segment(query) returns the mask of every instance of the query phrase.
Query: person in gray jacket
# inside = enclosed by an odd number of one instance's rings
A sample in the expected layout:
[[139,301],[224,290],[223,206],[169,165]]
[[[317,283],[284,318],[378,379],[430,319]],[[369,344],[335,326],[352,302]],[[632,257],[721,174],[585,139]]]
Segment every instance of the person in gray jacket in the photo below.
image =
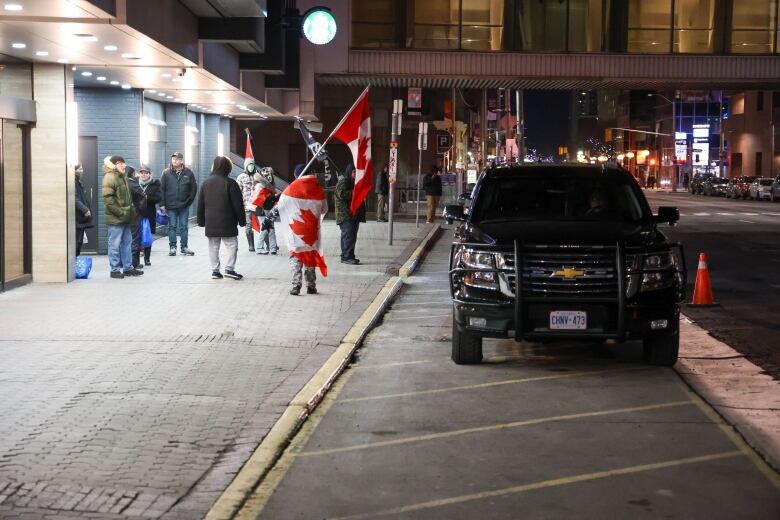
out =
[[192,171],[184,166],[183,155],[180,151],[172,154],[170,167],[163,172],[161,179],[161,192],[162,198],[159,207],[169,215],[168,231],[170,251],[168,256],[175,256],[177,251],[176,246],[176,237],[178,231],[182,255],[193,256],[194,252],[188,248],[188,225],[189,209],[197,195],[198,187],[196,178]]

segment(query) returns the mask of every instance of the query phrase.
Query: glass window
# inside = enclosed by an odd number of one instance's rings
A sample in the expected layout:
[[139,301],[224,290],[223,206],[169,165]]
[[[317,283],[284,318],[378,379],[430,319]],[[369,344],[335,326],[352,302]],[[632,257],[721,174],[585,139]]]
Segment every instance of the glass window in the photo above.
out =
[[675,10],[674,23],[675,31],[674,52],[681,53],[711,53],[713,49],[713,26],[715,2],[711,0],[675,0],[674,4]]
[[459,0],[427,0],[414,2],[413,17],[413,25],[411,33],[411,47],[429,49],[458,49],[459,45],[458,39],[459,35]]
[[362,0],[352,2],[352,43],[353,47],[372,48],[393,48],[398,47],[396,11],[397,13],[397,0]]
[[519,5],[519,29],[522,49],[536,51],[562,51],[566,49],[566,16],[567,6],[565,1],[557,0],[520,0]]
[[569,5],[569,35],[568,50],[572,51],[587,52],[598,52],[602,50],[603,30],[602,22],[603,18],[603,0],[570,0]]
[[504,24],[504,0],[462,0],[462,37],[461,48],[469,50],[501,50]]
[[777,12],[777,0],[741,0],[733,2],[731,42],[731,53],[764,54],[771,53],[774,47]]
[[628,52],[641,53],[668,53],[671,49],[672,0],[629,0]]

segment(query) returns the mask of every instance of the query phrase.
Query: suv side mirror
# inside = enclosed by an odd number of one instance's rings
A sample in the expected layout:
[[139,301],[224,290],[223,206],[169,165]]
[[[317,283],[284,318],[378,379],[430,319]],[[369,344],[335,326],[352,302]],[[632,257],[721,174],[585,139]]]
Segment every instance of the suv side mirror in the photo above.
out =
[[471,193],[469,192],[464,192],[459,195],[458,199],[463,201],[470,200],[471,198]]
[[464,208],[459,205],[446,205],[444,209],[443,215],[445,219],[449,222],[454,221],[465,221]]
[[673,226],[679,219],[680,217],[678,208],[674,207],[659,207],[657,216],[655,217],[655,221],[659,223],[666,222]]

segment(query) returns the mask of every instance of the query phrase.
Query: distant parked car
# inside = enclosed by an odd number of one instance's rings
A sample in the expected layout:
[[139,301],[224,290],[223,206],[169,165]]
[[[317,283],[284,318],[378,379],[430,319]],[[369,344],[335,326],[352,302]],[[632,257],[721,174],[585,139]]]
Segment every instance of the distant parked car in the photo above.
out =
[[773,182],[770,191],[770,199],[774,202],[780,199],[780,174]]
[[762,200],[764,199],[771,200],[771,188],[774,180],[770,178],[757,178],[750,184],[750,197],[757,200]]
[[714,196],[725,196],[726,192],[726,188],[728,184],[728,179],[724,178],[716,177],[713,176],[706,178],[702,184],[703,195]]
[[703,193],[703,183],[709,178],[714,176],[712,174],[702,173],[696,173],[691,180],[689,187],[689,192],[693,194],[699,194]]
[[732,197],[736,199],[741,198],[746,199],[750,197],[750,186],[757,177],[753,176],[742,176],[735,178],[736,183],[733,189]]
[[726,186],[725,190],[725,194],[726,198],[731,198],[735,197],[735,192],[739,179],[737,178],[731,178]]

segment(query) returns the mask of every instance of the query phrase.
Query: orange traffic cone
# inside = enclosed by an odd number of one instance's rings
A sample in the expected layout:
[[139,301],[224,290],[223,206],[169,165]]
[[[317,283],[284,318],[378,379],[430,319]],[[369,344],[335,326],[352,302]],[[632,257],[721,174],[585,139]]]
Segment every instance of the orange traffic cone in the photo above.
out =
[[717,305],[713,300],[710,278],[706,261],[706,256],[704,252],[700,253],[697,273],[692,303],[689,305],[696,306],[712,306]]

